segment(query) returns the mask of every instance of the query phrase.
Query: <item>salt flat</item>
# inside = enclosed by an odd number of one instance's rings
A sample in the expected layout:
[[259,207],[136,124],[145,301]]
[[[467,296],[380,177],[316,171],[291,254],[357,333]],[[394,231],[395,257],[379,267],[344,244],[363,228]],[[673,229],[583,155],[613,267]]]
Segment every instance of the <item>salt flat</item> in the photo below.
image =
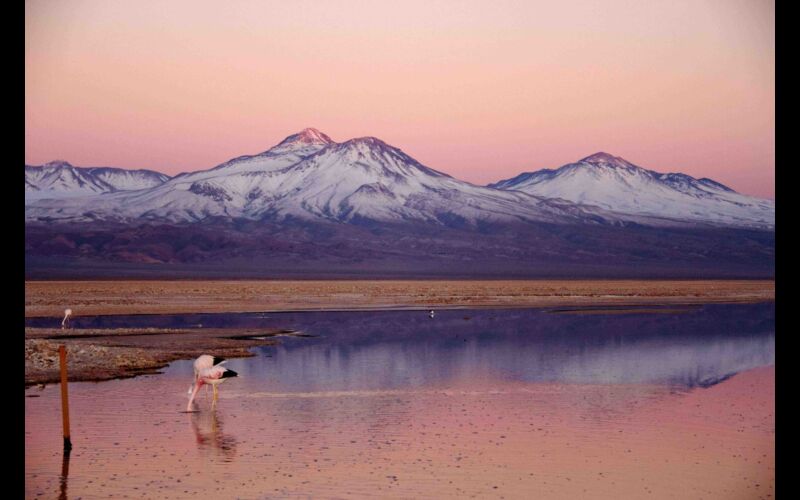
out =
[[674,304],[755,302],[775,299],[775,280],[691,280],[676,281],[654,280],[542,280],[454,281],[404,281],[398,280],[344,281],[209,281],[205,280],[167,281],[114,281],[27,281],[25,285],[25,317],[62,316],[65,307],[71,307],[76,315],[199,313],[204,312],[254,312],[300,310],[335,310],[429,308],[585,306]]

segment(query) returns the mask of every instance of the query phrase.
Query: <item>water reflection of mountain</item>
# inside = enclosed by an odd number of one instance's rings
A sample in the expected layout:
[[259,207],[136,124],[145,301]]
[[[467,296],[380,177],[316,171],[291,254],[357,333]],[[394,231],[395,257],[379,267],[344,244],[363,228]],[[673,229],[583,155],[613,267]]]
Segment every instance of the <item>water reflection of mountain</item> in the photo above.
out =
[[442,311],[432,320],[419,312],[369,313],[331,313],[298,320],[290,326],[321,336],[315,339],[289,340],[274,348],[263,348],[273,357],[258,362],[289,390],[329,390],[413,387],[447,382],[476,374],[525,381],[553,381],[583,383],[669,383],[688,387],[713,385],[740,371],[774,363],[774,303],[741,305],[709,305],[678,314],[552,314],[540,310]]
[[502,377],[510,380],[591,383],[668,383],[689,387],[713,385],[742,370],[774,363],[774,302],[754,304],[713,305],[673,308],[661,313],[634,312],[563,314],[542,309],[468,310],[440,310],[432,320],[425,311],[339,312],[104,317],[82,318],[80,327],[150,326],[183,327],[199,324],[210,327],[291,328],[317,337],[300,339],[284,338],[279,346],[261,349],[271,358],[257,357],[236,365],[243,376],[265,376],[280,381],[284,390],[335,390],[416,387],[447,382],[470,376]]

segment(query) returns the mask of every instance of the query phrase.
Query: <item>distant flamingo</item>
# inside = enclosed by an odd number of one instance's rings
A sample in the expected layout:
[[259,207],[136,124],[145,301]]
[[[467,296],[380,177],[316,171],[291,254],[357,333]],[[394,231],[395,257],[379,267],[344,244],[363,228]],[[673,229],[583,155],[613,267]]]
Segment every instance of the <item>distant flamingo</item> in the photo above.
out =
[[[239,375],[234,371],[221,366],[224,361],[215,364],[216,359],[208,355],[202,355],[195,362],[195,368],[196,372],[194,388],[187,405],[187,412],[192,412],[192,404],[197,393],[202,385],[211,385],[213,388],[213,398],[215,402],[218,396],[217,386],[228,379]],[[208,358],[211,358],[212,366],[208,367]]]
[[68,308],[69,309],[65,309],[65,315],[63,320],[62,321],[62,329],[64,329],[69,327],[69,318],[72,314],[72,310]]
[[430,318],[434,318],[435,314],[434,310],[430,310],[429,315]]

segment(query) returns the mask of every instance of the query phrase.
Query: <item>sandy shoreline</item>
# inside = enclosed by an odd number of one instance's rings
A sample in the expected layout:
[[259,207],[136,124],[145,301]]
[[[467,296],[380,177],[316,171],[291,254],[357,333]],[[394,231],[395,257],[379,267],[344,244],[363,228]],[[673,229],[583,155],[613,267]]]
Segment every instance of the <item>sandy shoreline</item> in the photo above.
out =
[[25,328],[25,386],[60,382],[58,346],[65,345],[67,350],[68,372],[68,381],[98,381],[131,377],[144,374],[156,373],[170,362],[181,359],[190,359],[211,351],[220,357],[231,358],[252,356],[249,349],[253,347],[274,344],[278,335],[293,334],[286,330],[240,329],[133,329],[95,330],[91,329],[62,331],[57,329]]
[[701,280],[697,281],[593,280],[532,280],[528,281],[27,281],[25,288],[25,317],[61,317],[65,308],[72,308],[75,315],[156,314],[333,310],[367,310],[386,309],[551,307],[676,305],[711,303],[743,303],[775,300],[775,280]]

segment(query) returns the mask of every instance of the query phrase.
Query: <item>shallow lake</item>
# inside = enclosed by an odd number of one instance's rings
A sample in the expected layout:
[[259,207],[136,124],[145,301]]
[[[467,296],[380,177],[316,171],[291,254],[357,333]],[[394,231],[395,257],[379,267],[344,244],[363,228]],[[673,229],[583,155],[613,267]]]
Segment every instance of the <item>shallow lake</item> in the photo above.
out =
[[[185,497],[211,493],[225,498],[394,496],[398,497],[491,496],[511,498],[644,496],[725,498],[744,488],[770,495],[774,484],[774,303],[609,309],[513,309],[439,310],[432,319],[426,311],[324,312],[75,318],[75,328],[156,327],[214,327],[289,328],[307,337],[278,337],[279,345],[254,349],[255,357],[227,361],[240,376],[221,385],[217,404],[202,394],[197,401],[198,413],[183,414],[192,375],[192,360],[173,362],[162,374],[98,383],[70,383],[73,450],[68,460],[62,460],[59,386],[26,389],[26,416],[26,497]],[[27,319],[29,326],[54,326],[60,318]]]

